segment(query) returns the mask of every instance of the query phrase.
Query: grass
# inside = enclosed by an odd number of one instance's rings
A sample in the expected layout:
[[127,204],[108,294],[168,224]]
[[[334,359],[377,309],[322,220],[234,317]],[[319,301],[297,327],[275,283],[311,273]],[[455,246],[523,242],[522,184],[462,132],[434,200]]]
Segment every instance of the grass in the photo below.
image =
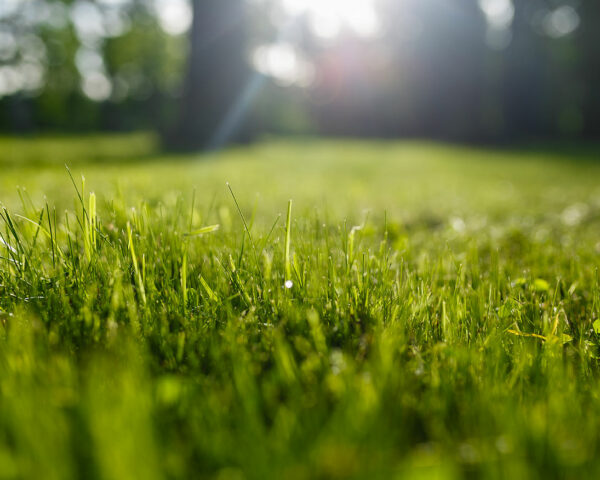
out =
[[[270,142],[210,156],[166,157],[151,153],[151,139],[137,136],[131,143],[120,137],[126,155],[121,163],[111,138],[94,137],[99,146],[87,155],[79,140],[30,140],[18,162],[5,149],[19,140],[0,140],[0,478],[62,479],[161,478],[406,478],[413,479],[502,478],[597,478],[600,474],[599,287],[600,223],[600,164],[572,153],[497,151],[415,143],[311,142]],[[59,155],[70,151],[72,182]]]

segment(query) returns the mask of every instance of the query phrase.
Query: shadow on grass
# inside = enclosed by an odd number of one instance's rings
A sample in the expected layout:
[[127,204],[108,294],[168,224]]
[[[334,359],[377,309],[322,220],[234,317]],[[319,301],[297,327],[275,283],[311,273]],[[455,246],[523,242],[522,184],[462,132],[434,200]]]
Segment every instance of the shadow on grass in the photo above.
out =
[[[149,132],[134,133],[67,135],[53,135],[10,137],[0,137],[0,169],[8,169],[62,167],[66,164],[71,168],[85,165],[103,165],[110,166],[163,163],[167,162],[180,163],[195,161],[201,158],[205,161],[214,160],[218,152],[168,151],[161,148],[161,143],[157,135]],[[563,162],[584,163],[600,163],[600,143],[554,142],[541,142],[521,144],[472,145],[432,142],[440,146],[462,150],[494,152],[502,154],[518,154],[515,158],[534,157]],[[407,144],[424,143],[431,144],[431,141],[374,139],[338,138],[325,140],[313,137],[293,137],[289,138],[264,138],[253,144],[238,145],[227,149],[228,152],[239,150],[251,150],[265,141],[278,143],[283,142],[293,147],[321,142],[329,142],[333,144],[354,144],[392,147],[400,142]]]
[[62,167],[66,164],[73,167],[82,165],[97,164],[116,165],[130,163],[143,163],[161,155],[158,138],[150,133],[136,133],[134,134],[97,134],[75,135],[32,136],[22,137],[0,137],[0,168],[19,168]]

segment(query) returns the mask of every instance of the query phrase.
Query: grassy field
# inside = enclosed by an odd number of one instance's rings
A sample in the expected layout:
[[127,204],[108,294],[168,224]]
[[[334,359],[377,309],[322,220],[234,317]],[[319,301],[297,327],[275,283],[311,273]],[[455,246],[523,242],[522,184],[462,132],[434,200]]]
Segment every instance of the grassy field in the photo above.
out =
[[131,137],[0,139],[0,401],[0,479],[153,479],[200,478],[233,479],[392,478],[413,479],[504,478],[559,479],[600,478],[600,274],[600,162],[594,152],[500,151],[426,144],[325,141],[273,141],[208,156],[160,156],[148,136]]

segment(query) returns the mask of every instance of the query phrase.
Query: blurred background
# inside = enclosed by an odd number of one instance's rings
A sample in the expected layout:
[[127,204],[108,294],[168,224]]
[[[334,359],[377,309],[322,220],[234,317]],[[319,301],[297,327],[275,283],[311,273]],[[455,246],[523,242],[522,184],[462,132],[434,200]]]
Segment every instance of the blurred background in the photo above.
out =
[[217,148],[234,141],[246,141],[267,135],[314,135],[387,138],[420,138],[473,143],[509,143],[540,140],[588,141],[600,139],[600,27],[600,2],[589,0],[55,0],[0,0],[0,134],[154,130],[167,148],[175,149]]

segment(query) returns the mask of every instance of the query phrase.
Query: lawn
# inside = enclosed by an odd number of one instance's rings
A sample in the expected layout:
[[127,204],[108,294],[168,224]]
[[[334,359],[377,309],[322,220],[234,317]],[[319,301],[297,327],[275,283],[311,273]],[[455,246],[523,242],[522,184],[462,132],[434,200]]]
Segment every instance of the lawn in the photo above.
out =
[[0,138],[0,393],[0,479],[350,478],[454,479],[463,478],[600,478],[600,275],[600,166],[598,150],[549,149],[497,150],[412,142],[274,140],[206,155],[166,155],[158,153],[151,136],[139,135],[28,139]]

